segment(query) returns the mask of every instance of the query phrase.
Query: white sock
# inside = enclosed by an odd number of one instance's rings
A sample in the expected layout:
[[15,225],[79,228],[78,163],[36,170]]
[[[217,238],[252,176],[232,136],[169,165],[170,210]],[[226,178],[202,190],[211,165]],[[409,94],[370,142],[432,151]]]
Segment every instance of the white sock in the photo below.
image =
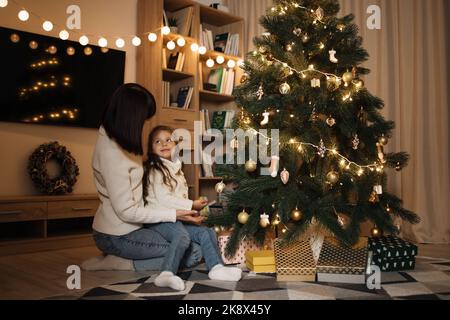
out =
[[133,261],[125,259],[116,256],[110,255],[105,256],[97,257],[88,260],[84,262],[81,266],[83,270],[90,271],[135,271]]
[[179,277],[168,271],[164,271],[155,279],[154,284],[159,287],[168,287],[174,289],[172,290],[180,291],[184,291],[185,289],[185,284],[183,280]]
[[211,280],[224,281],[231,281],[236,282],[240,280],[241,280],[242,274],[242,270],[238,268],[234,267],[225,267],[224,265],[220,264],[215,266],[214,266],[210,271],[208,275]]

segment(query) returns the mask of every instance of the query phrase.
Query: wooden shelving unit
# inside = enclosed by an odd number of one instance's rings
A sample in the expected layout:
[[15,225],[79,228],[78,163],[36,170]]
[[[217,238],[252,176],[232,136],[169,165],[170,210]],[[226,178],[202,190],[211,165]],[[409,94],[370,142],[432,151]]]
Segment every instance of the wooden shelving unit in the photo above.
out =
[[[216,111],[221,111],[233,109],[238,110],[233,96],[204,90],[201,79],[205,79],[209,70],[205,64],[206,60],[221,55],[227,60],[233,59],[236,63],[243,58],[244,20],[240,17],[235,16],[219,10],[202,5],[197,2],[189,0],[138,0],[138,33],[142,34],[147,32],[160,30],[163,25],[163,9],[167,12],[174,12],[191,6],[194,10],[191,33],[189,37],[183,36],[187,43],[185,47],[176,49],[183,51],[186,55],[185,65],[182,71],[163,69],[162,58],[162,52],[169,40],[176,41],[180,36],[172,33],[163,37],[159,37],[156,43],[145,42],[138,48],[137,69],[137,76],[138,82],[147,88],[154,94],[158,107],[157,113],[146,130],[148,130],[157,125],[167,125],[176,129],[181,128],[189,130],[194,140],[194,121],[200,121],[200,109],[208,109],[211,115]],[[204,55],[190,51],[190,43],[200,44],[200,24],[215,34],[219,34],[227,32],[240,34],[239,51],[239,56],[230,56],[219,52],[209,51]],[[216,196],[214,189],[215,184],[221,181],[221,177],[207,178],[201,176],[201,167],[197,165],[187,165],[183,168],[190,188],[190,196],[193,200],[205,195],[214,200]],[[190,106],[188,110],[182,110],[168,106],[163,106],[163,90],[162,81],[171,82],[171,93],[175,94],[180,87],[188,85],[194,87],[194,92]],[[243,72],[236,66],[235,86],[239,84],[240,77]]]
[[38,196],[16,197],[0,197],[0,256],[23,253],[61,249],[93,245],[92,232],[93,219],[99,205],[99,201],[97,195],[72,195],[68,196]]

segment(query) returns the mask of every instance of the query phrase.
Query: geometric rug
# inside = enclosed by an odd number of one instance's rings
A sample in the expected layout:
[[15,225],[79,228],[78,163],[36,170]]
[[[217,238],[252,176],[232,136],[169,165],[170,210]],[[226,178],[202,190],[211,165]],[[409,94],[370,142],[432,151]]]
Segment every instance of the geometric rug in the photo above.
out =
[[157,287],[153,284],[156,274],[126,282],[118,283],[95,288],[77,296],[68,296],[54,297],[49,299],[106,300],[450,300],[450,260],[422,257],[416,257],[416,270],[400,272],[383,273],[381,289],[377,290],[369,290],[366,285],[358,284],[347,284],[315,282],[276,282],[276,274],[255,274],[244,268],[243,279],[237,283],[214,281],[209,279],[205,266],[201,265],[192,270],[182,272],[178,275],[186,282],[186,291],[178,292],[169,289]]

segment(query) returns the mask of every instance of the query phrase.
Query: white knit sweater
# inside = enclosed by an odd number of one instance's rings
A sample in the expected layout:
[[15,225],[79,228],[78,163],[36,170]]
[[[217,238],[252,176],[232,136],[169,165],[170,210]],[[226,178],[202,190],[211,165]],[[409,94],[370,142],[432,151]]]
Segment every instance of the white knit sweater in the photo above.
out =
[[176,180],[177,184],[173,190],[163,182],[163,176],[161,172],[156,170],[152,170],[149,175],[149,187],[147,199],[147,206],[152,212],[162,207],[166,209],[185,210],[191,210],[194,202],[188,198],[188,193],[189,189],[182,168],[182,163],[178,160],[174,162],[165,159],[161,159],[173,178]]
[[164,222],[176,222],[176,210],[162,207],[154,206],[152,208],[144,207],[142,188],[143,169],[141,157],[134,156],[123,150],[114,140],[110,139],[102,126],[100,129],[99,135],[94,153],[92,164],[94,172],[95,183],[100,199],[100,204],[95,217],[93,225],[95,231],[116,236],[120,236],[128,234],[141,228],[143,224],[150,224]]

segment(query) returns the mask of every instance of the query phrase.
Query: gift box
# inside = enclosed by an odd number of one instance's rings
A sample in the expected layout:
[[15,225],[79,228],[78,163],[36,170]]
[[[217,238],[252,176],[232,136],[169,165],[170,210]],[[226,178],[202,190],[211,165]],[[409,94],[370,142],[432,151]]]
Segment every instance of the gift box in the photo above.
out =
[[415,258],[418,253],[418,247],[411,243],[402,239],[392,236],[384,236],[386,237],[370,238],[369,241],[369,248],[373,253],[373,257],[372,264],[378,266],[382,271],[386,272],[408,270],[413,270],[415,267]]
[[323,244],[319,259],[317,265],[317,273],[318,281],[323,282],[345,283],[360,284],[366,284],[366,274],[369,261],[368,238],[361,238],[356,245],[352,247],[344,246],[333,238],[326,238]]
[[226,252],[226,248],[230,238],[230,234],[223,234],[218,237],[218,243],[222,259],[225,265],[240,264],[244,264],[246,261],[246,251],[258,251],[264,249],[260,246],[252,239],[246,239],[241,242],[238,249],[233,257],[226,257],[225,252]]
[[248,269],[256,273],[276,273],[275,259],[274,250],[264,250],[262,251],[246,251],[246,265]]
[[279,238],[274,243],[275,257],[277,276],[277,281],[315,281],[316,273],[316,266],[313,254],[309,240],[299,240],[285,246]]

